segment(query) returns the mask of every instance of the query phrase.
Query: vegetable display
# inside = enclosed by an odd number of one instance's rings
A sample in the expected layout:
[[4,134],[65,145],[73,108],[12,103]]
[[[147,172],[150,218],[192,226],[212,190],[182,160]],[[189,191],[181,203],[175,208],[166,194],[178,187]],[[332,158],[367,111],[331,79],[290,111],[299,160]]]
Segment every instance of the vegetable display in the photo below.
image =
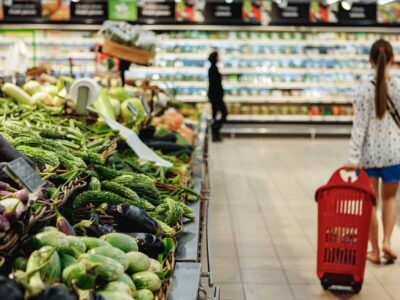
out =
[[0,280],[2,284],[0,295],[8,294],[10,299],[113,299],[142,300],[154,299],[165,300],[164,291],[170,282],[174,267],[172,257],[184,222],[194,221],[194,215],[189,203],[199,200],[199,195],[191,189],[191,179],[190,158],[193,151],[193,132],[185,123],[184,117],[173,107],[156,110],[154,104],[149,103],[150,113],[136,93],[122,87],[101,90],[99,98],[94,104],[95,109],[107,117],[122,123],[139,134],[142,140],[162,157],[173,164],[172,168],[158,167],[154,163],[141,160],[126,144],[124,140],[93,112],[83,117],[75,114],[75,104],[68,98],[65,88],[65,80],[72,84],[72,79],[62,78],[44,85],[34,80],[29,81],[21,88],[11,83],[3,84],[2,91],[7,98],[0,98],[0,149],[2,160],[7,162],[22,156],[46,182],[43,188],[33,196],[12,178],[0,177],[0,251],[10,254],[4,258],[0,253]]

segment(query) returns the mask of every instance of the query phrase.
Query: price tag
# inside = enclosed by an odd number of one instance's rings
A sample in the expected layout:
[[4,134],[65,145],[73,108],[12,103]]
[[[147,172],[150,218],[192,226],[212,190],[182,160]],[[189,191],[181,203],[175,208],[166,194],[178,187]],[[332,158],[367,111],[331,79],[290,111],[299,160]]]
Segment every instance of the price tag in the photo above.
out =
[[132,104],[133,103],[128,103],[127,106],[128,110],[136,117],[134,118],[137,118],[139,114],[137,110]]
[[146,100],[145,99],[143,95],[141,98],[142,107],[143,106],[148,117],[152,116],[151,115],[151,110]]
[[21,157],[12,161],[8,163],[6,169],[6,173],[14,180],[19,183],[24,187],[31,193],[37,192],[45,183],[43,180],[35,171],[25,160],[25,159]]

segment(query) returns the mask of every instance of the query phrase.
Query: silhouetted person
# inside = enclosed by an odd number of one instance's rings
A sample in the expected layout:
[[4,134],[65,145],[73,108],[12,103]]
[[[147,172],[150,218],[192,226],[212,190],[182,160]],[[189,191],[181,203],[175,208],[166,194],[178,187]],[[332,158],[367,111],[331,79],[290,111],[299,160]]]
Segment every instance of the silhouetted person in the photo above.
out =
[[[225,104],[223,100],[224,96],[224,91],[222,85],[222,77],[218,69],[217,64],[219,57],[218,52],[215,51],[210,54],[209,58],[209,62],[211,63],[208,74],[209,83],[208,98],[211,103],[212,107],[212,135],[213,141],[221,141],[222,139],[220,133],[220,131],[227,118],[227,110]],[[222,115],[218,118],[219,113]]]

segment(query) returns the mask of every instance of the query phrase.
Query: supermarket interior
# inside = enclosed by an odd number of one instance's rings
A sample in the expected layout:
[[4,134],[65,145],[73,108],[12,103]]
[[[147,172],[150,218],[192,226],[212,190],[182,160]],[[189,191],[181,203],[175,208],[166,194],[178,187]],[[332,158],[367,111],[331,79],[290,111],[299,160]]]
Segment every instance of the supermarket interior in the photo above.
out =
[[400,0],[0,0],[0,299],[14,300],[290,300],[338,299],[400,300],[400,263],[396,260],[400,247],[400,217],[396,195],[400,178],[400,47]]

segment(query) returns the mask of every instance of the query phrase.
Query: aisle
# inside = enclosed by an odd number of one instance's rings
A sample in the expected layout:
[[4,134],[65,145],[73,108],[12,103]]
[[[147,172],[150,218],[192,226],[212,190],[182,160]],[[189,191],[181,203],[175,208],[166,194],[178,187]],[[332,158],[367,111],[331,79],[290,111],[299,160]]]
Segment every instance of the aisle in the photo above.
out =
[[[315,275],[316,263],[315,255],[316,243],[316,205],[313,199],[315,189],[326,181],[332,171],[346,159],[347,140],[271,139],[227,139],[221,144],[212,144],[211,160],[213,185],[212,234],[215,280],[222,288],[222,300],[254,300],[371,299],[400,299],[400,264],[376,267],[368,264],[366,282],[360,295],[336,295],[323,291]],[[400,230],[396,228],[394,238],[397,242],[396,249],[400,251]]]

